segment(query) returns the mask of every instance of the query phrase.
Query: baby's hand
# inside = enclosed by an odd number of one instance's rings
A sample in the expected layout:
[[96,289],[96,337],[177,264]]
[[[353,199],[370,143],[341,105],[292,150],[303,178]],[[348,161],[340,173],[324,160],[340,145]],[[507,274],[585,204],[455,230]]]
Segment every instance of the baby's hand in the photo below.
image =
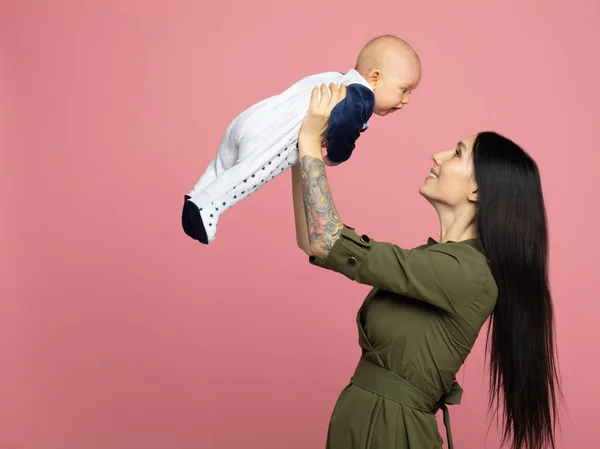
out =
[[325,165],[333,167],[334,166],[340,165],[340,163],[335,162],[331,161],[327,155],[325,155],[323,156],[323,160],[325,164]]

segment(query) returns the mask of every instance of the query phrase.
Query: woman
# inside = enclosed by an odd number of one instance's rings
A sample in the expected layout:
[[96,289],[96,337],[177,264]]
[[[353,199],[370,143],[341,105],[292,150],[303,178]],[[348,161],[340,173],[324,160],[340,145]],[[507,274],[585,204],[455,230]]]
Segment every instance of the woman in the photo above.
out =
[[440,407],[444,412],[449,448],[453,448],[446,404],[459,404],[462,391],[454,379],[487,319],[491,317],[489,337],[491,402],[502,409],[504,438],[515,449],[553,447],[558,383],[554,357],[552,304],[547,279],[547,228],[539,175],[535,162],[513,142],[494,133],[481,133],[433,156],[433,169],[419,192],[435,207],[441,223],[440,243],[430,239],[426,245],[410,250],[374,240],[344,225],[337,211],[327,181],[321,150],[330,111],[345,95],[345,87],[331,86],[313,90],[310,107],[298,137],[300,162],[293,167],[294,204],[298,246],[307,253],[312,264],[341,273],[352,280],[374,287],[358,313],[359,342],[363,353],[350,384],[342,391],[331,417],[326,446],[331,449],[429,449],[443,446],[434,415]]

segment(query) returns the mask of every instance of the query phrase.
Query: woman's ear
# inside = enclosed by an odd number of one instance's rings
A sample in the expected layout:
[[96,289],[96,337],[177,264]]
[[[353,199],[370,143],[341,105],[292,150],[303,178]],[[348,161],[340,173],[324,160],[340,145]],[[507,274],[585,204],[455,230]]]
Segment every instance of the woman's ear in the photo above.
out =
[[476,188],[470,192],[468,196],[468,200],[472,202],[477,202],[478,200],[478,189]]

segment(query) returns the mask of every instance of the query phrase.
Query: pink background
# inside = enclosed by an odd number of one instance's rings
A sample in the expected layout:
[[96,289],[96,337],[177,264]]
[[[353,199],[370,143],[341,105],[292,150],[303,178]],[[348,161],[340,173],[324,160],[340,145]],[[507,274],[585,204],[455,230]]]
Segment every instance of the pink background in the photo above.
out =
[[[278,92],[310,73],[351,68],[362,45],[375,35],[391,32],[409,39],[423,59],[423,81],[406,109],[390,118],[374,118],[350,163],[328,172],[339,211],[346,222],[376,238],[411,247],[438,233],[435,212],[416,193],[430,166],[430,155],[479,130],[490,129],[502,132],[526,148],[540,164],[551,229],[551,278],[556,308],[559,353],[565,399],[559,448],[597,448],[599,341],[597,197],[591,197],[600,164],[597,139],[600,67],[597,61],[600,9],[598,2],[468,1],[361,2],[203,1],[26,1],[3,2],[0,11],[0,193],[1,197],[0,264],[0,449],[276,449],[323,448],[329,415],[339,392],[349,379],[359,354],[354,316],[368,288],[310,266],[295,245],[289,171],[223,216],[216,241],[207,248],[188,239],[180,228],[181,200],[213,157],[226,124],[246,106]],[[457,449],[498,448],[498,432],[485,417],[487,377],[484,373],[482,338],[458,378],[466,389],[463,404],[451,410]]]

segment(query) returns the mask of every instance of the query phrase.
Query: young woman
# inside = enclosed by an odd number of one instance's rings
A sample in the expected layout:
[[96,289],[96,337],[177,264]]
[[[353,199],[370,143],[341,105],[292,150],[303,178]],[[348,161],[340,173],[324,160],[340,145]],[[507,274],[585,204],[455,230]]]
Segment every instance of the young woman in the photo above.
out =
[[330,192],[322,156],[322,146],[331,110],[345,96],[345,87],[329,86],[314,89],[310,106],[299,135],[299,162],[292,171],[297,242],[312,264],[343,274],[350,279],[373,287],[358,314],[359,342],[363,352],[350,384],[343,390],[334,409],[329,426],[327,447],[331,449],[431,449],[443,446],[434,415],[440,407],[444,412],[449,446],[453,448],[446,404],[459,404],[462,391],[455,378],[485,322],[491,317],[489,337],[491,401],[502,410],[505,441],[510,441],[512,449],[553,447],[558,384],[553,341],[553,311],[547,276],[547,225],[537,164],[515,143],[490,131],[462,140],[452,149],[434,154],[432,171],[418,191],[438,212],[441,229],[439,243],[431,239],[425,245],[409,250],[390,243],[379,242],[344,225]]

